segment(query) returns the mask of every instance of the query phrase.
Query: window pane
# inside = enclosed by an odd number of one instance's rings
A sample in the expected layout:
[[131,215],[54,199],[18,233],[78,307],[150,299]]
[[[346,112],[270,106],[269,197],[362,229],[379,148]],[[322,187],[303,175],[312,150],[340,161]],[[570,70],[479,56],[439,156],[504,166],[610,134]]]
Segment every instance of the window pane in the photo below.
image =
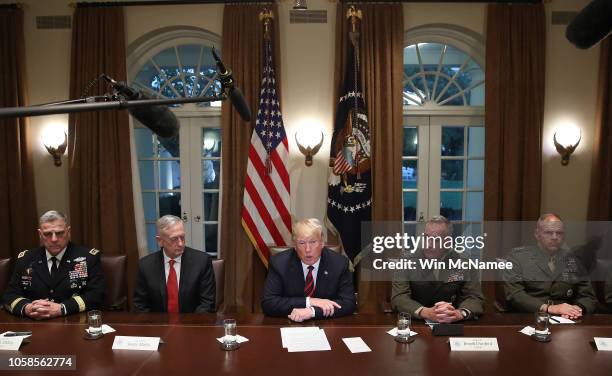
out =
[[467,192],[466,201],[467,199],[466,207],[466,211],[465,220],[470,221],[482,221],[483,217],[483,192]]
[[152,133],[149,129],[145,128],[134,128],[134,135],[138,158],[147,158],[153,156],[153,137]]
[[441,177],[440,181],[441,185],[440,187],[444,189],[456,189],[463,188],[463,160],[441,160]]
[[209,160],[207,159],[202,161],[202,172],[203,184],[205,189],[218,189],[220,180],[220,160]]
[[150,253],[157,251],[158,247],[155,237],[156,233],[156,228],[155,224],[146,224],[147,240],[147,247]]
[[441,153],[442,156],[464,156],[464,127],[450,127],[446,126],[442,128]]
[[418,154],[418,131],[416,127],[404,127],[403,144],[403,156],[412,156],[416,157]]
[[417,160],[403,160],[402,165],[402,179],[403,183],[402,186],[404,189],[410,188],[414,189],[417,188]]
[[210,193],[203,193],[203,205],[204,221],[218,221],[219,192],[212,192]]
[[403,201],[404,221],[416,221],[416,216],[417,196],[417,192],[403,192]]
[[484,127],[468,127],[468,156],[473,157],[484,157],[484,147],[485,143],[484,136]]
[[174,215],[180,218],[181,216],[181,204],[180,199],[181,195],[177,192],[171,192],[167,193],[159,193],[159,217],[169,214]]
[[437,67],[440,61],[440,57],[442,52],[443,45],[438,43],[420,43],[418,46],[422,61],[423,64],[429,66],[434,66],[430,70],[437,70]]
[[218,224],[204,224],[205,240],[205,251],[210,253],[212,252],[214,253],[218,251],[217,248],[218,228]]
[[143,205],[144,211],[145,221],[155,221],[157,218],[156,201],[156,197],[155,193],[149,192],[143,192],[142,195]]
[[468,160],[468,168],[467,175],[468,173],[467,184],[467,189],[483,189],[484,179],[484,160]]
[[139,161],[138,163],[139,167],[139,171],[141,183],[141,190],[150,190],[155,189],[154,168],[154,161]]
[[180,165],[179,161],[159,161],[159,183],[160,189],[181,189],[180,174]]
[[158,137],[158,158],[180,158],[180,151],[179,144],[180,140],[178,135],[174,136],[176,137],[164,138]]
[[221,157],[221,134],[220,129],[202,129],[202,157]]
[[462,220],[462,192],[440,192],[440,214],[444,216],[450,220]]

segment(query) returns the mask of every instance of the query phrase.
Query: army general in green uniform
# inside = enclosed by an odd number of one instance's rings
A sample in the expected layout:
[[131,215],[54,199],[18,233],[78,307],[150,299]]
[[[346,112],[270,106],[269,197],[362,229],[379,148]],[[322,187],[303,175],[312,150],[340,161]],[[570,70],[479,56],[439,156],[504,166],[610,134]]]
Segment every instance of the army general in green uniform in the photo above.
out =
[[16,262],[15,269],[3,298],[4,307],[14,315],[25,316],[35,319],[46,319],[88,310],[101,308],[105,297],[105,281],[101,267],[99,250],[81,247],[70,242],[70,228],[65,215],[56,211],[49,211],[42,215],[39,221],[39,234],[42,246],[33,250],[26,250],[19,253]]
[[[483,312],[484,306],[484,301],[477,270],[472,270],[449,268],[448,261],[467,257],[451,249],[444,249],[440,243],[430,242],[425,246],[407,257],[415,261],[416,268],[412,270],[402,270],[397,272],[393,282],[391,304],[396,311],[408,312],[417,317],[432,321],[446,323],[475,318]],[[443,238],[452,235],[452,225],[444,216],[434,216],[426,223],[424,234],[426,238]],[[440,265],[446,265],[446,268],[436,268],[422,267],[420,260],[435,260]]]
[[552,214],[545,214],[538,219],[534,235],[537,242],[537,246],[514,248],[507,259],[512,263],[513,268],[506,271],[504,287],[507,301],[514,310],[522,312],[530,312],[545,311],[549,313],[571,319],[577,319],[585,313],[590,313],[594,311],[596,304],[596,298],[591,284],[579,260],[570,252],[561,248],[565,237],[565,230],[564,225],[559,216]]

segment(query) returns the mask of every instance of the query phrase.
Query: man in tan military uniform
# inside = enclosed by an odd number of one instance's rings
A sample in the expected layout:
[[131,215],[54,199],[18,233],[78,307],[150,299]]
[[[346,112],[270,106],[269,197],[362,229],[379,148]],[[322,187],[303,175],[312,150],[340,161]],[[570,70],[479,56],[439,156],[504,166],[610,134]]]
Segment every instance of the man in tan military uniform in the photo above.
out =
[[[545,214],[538,219],[534,235],[538,246],[520,247],[512,250],[507,260],[513,263],[513,268],[506,271],[504,288],[507,301],[512,308],[518,311],[527,312],[545,311],[549,313],[571,319],[577,319],[585,313],[590,313],[594,311],[596,304],[596,298],[591,284],[579,260],[567,250],[561,249],[565,236],[564,224],[558,216],[553,214]],[[553,301],[549,306],[548,301]]]
[[[395,311],[408,312],[416,317],[432,321],[446,323],[475,318],[483,312],[484,301],[477,270],[439,269],[421,268],[419,259],[435,259],[448,265],[448,260],[453,259],[464,258],[467,257],[451,249],[440,248],[432,243],[408,256],[408,258],[414,260],[418,269],[397,271],[393,282],[391,303]],[[452,225],[444,216],[435,216],[428,221],[425,226],[425,237],[441,237],[452,236]]]

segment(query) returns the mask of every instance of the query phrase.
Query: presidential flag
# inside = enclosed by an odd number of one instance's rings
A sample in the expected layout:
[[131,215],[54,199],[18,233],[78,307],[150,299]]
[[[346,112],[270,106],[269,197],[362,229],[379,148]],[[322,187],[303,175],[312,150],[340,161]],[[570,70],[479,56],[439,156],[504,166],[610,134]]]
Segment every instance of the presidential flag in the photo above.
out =
[[347,54],[347,61],[342,89],[338,104],[331,147],[328,186],[327,215],[327,222],[332,226],[332,230],[340,237],[343,249],[353,262],[361,250],[361,223],[371,221],[371,179],[370,160],[371,156],[370,139],[370,129],[368,123],[366,107],[360,82],[359,49],[359,33],[354,28],[349,34],[349,40]]
[[268,265],[270,245],[283,246],[291,244],[290,185],[288,169],[288,142],[283,123],[279,102],[276,91],[276,82],[271,38],[266,38],[264,45],[264,56],[265,60],[256,125],[251,138],[251,144],[249,149],[247,171],[244,193],[242,213],[242,225],[264,264]]

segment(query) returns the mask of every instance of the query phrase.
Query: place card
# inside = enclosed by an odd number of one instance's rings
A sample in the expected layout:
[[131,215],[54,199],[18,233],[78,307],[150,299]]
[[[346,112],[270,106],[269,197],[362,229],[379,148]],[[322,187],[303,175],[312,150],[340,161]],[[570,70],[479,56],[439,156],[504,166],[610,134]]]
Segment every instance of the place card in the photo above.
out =
[[4,337],[0,337],[0,350],[10,351],[14,351],[19,350],[19,348],[24,338],[24,336],[20,336],[6,337],[2,336]]
[[127,350],[150,351],[157,351],[160,341],[160,337],[149,337],[127,336],[116,336],[112,345],[112,349],[117,350]]
[[371,352],[372,351],[369,347],[361,337],[350,337],[348,338],[342,338],[343,341],[350,351],[353,353]]
[[451,337],[449,339],[451,351],[499,351],[498,343],[497,338],[493,337]]
[[594,337],[594,340],[598,351],[612,351],[612,338],[608,337]]

